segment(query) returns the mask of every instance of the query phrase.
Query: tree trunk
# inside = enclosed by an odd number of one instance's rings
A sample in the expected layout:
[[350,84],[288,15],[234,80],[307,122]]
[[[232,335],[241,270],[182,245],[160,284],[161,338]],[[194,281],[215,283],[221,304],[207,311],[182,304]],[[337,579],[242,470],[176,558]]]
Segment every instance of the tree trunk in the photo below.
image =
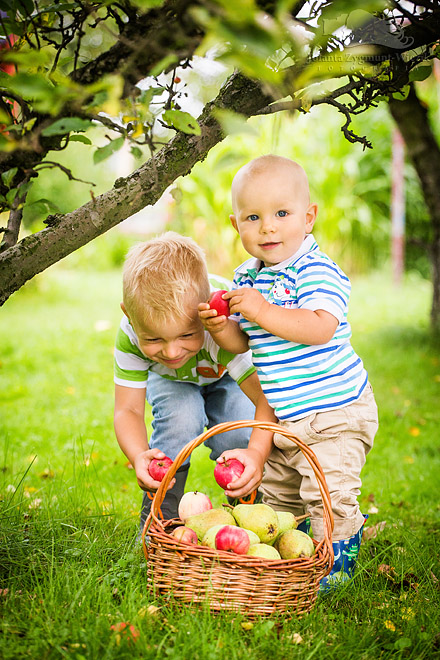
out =
[[407,98],[402,101],[391,99],[389,105],[391,113],[405,141],[408,153],[413,163],[419,177],[424,197],[431,219],[433,234],[431,249],[433,292],[431,315],[431,322],[433,331],[440,334],[440,149],[430,126],[427,111],[417,95],[412,84]]
[[199,120],[202,135],[198,136],[179,133],[149,160],[126,178],[117,179],[112,189],[70,213],[49,218],[50,226],[23,239],[17,244],[0,253],[0,306],[14,292],[35,275],[79,248],[146,206],[154,204],[170,184],[180,176],[188,174],[196,163],[204,159],[211,148],[224,138],[221,128],[211,112],[213,108],[227,108],[249,117],[272,101],[258,85],[238,73],[230,77],[215,100],[206,106]]

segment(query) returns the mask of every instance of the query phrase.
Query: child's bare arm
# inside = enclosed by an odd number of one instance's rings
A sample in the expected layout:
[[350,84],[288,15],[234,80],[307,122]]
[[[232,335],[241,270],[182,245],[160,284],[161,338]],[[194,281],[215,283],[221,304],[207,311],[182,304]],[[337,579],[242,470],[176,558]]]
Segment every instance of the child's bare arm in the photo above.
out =
[[[217,460],[221,462],[228,459],[235,458],[241,461],[245,468],[241,476],[229,485],[229,489],[225,491],[226,495],[236,498],[249,494],[261,483],[264,465],[271,451],[273,443],[273,432],[254,427],[247,449],[235,449],[224,452]],[[240,387],[256,406],[255,420],[270,422],[278,421],[263,392],[257,376],[255,372],[241,383]]]
[[319,310],[314,311],[306,309],[287,309],[267,302],[258,290],[245,287],[228,292],[225,296],[229,301],[231,313],[240,313],[248,320],[256,323],[262,328],[274,335],[292,342],[311,345],[318,345],[327,343],[333,337],[339,322],[337,318],[327,311]]
[[229,352],[236,354],[247,352],[249,348],[247,335],[241,331],[238,323],[229,319],[225,316],[218,316],[216,310],[210,308],[208,303],[201,303],[198,305],[199,317],[205,328],[210,333],[214,340],[220,347]]
[[[153,458],[162,458],[166,455],[158,449],[149,449],[147,432],[144,419],[145,409],[145,388],[132,388],[115,385],[114,427],[119,446],[135,469],[138,483],[142,490],[156,490],[161,483],[151,478],[148,470],[149,464]],[[171,481],[170,488],[174,484],[175,480]]]

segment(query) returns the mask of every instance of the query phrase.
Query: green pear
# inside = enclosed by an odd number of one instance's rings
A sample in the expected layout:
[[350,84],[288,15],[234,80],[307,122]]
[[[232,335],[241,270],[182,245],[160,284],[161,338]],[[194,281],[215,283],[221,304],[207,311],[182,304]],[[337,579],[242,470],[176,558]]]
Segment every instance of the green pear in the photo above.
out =
[[261,543],[260,542],[260,540],[257,534],[252,531],[248,529],[244,529],[244,531],[248,534],[251,546],[253,544]]
[[290,529],[297,529],[297,522],[295,516],[291,512],[285,511],[276,511],[278,522],[279,530],[278,535]]
[[280,535],[276,541],[275,546],[283,559],[294,559],[300,557],[311,557],[315,551],[314,545],[312,539],[308,535],[301,531],[296,529],[290,529]]
[[268,559],[281,559],[279,552],[272,546],[267,544],[261,543],[256,543],[251,545],[247,553],[248,556],[260,557]]
[[195,531],[199,540],[202,541],[207,531],[215,525],[236,525],[234,518],[230,512],[223,508],[218,508],[216,509],[211,509],[198,514],[193,515],[186,519],[185,525]]
[[278,534],[278,520],[276,512],[269,506],[265,504],[259,503],[254,505],[246,504],[240,504],[234,507],[232,514],[235,519],[238,526],[256,533],[261,543],[272,543]]
[[213,549],[216,549],[215,542],[215,537],[217,533],[224,525],[225,524],[217,524],[212,527],[207,531],[203,537],[202,541],[202,545],[207,546]]

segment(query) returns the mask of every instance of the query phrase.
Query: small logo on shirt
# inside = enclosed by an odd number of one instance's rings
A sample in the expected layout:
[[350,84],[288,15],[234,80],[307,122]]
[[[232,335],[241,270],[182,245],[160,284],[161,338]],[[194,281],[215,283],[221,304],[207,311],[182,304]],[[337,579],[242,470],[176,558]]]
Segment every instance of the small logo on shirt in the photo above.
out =
[[292,290],[288,284],[284,279],[284,275],[282,278],[276,281],[271,290],[269,296],[269,301],[273,300],[273,302],[283,302],[287,301],[291,298],[292,294]]

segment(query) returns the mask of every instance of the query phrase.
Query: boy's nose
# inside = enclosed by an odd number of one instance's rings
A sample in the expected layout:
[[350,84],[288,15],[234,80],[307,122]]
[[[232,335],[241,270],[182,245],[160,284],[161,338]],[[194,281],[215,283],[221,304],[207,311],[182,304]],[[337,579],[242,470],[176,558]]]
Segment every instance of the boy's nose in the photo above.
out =
[[173,343],[167,343],[163,346],[162,351],[163,356],[167,358],[168,359],[174,359],[174,358],[179,356],[180,352],[180,348],[178,344],[175,342],[171,342]]
[[265,234],[273,231],[274,229],[274,222],[273,218],[269,216],[270,217],[263,217],[260,225],[260,229],[261,233]]

